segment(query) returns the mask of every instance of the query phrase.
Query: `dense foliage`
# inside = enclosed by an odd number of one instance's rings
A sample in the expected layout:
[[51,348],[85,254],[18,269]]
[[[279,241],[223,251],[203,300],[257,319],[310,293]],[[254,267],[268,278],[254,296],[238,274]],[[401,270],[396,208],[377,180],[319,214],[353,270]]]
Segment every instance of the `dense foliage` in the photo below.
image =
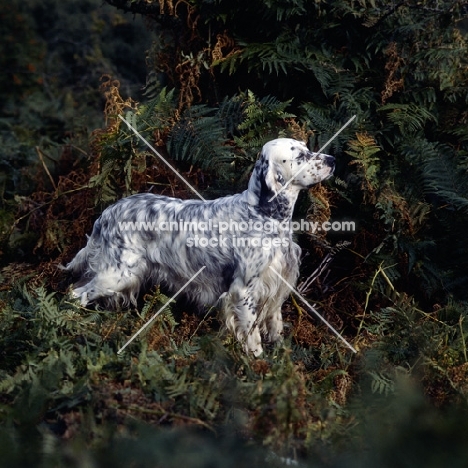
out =
[[[6,467],[17,464],[123,466],[266,466],[283,466],[292,461],[308,466],[466,466],[468,453],[463,444],[468,390],[467,313],[468,253],[464,237],[468,219],[468,76],[467,49],[468,7],[462,1],[302,0],[190,0],[186,1],[108,0],[105,10],[93,0],[29,2],[16,1],[2,11],[2,100],[0,178],[0,248],[2,252],[0,326],[1,453]],[[359,352],[354,355],[293,296],[283,309],[287,327],[285,344],[269,350],[261,359],[250,359],[217,324],[215,309],[198,318],[183,304],[167,308],[150,329],[118,356],[116,352],[167,299],[157,288],[147,293],[137,310],[107,311],[82,309],[66,295],[66,280],[56,267],[76,254],[101,209],[121,197],[142,190],[189,198],[194,195],[118,117],[123,117],[208,198],[244,189],[259,148],[272,137],[290,136],[308,141],[310,148],[320,149],[354,114],[358,117],[325,148],[339,161],[335,178],[303,195],[296,214],[316,220],[354,220],[356,232],[301,234],[298,239],[304,252],[299,285],[303,293]],[[143,94],[137,89],[146,56],[147,70]],[[148,29],[125,12],[144,17]]]

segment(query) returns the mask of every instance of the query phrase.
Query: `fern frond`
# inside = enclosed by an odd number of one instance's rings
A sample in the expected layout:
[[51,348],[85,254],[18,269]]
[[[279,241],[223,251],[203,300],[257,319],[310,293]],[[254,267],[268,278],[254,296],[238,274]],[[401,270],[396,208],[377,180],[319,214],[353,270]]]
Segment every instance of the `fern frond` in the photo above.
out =
[[424,129],[424,126],[429,122],[437,122],[436,118],[427,108],[413,104],[400,104],[390,103],[379,108],[379,112],[385,112],[388,119],[391,123],[397,126],[402,134],[409,132],[415,133]]
[[329,85],[338,72],[335,65],[331,63],[330,53],[324,49],[314,47],[310,44],[306,48],[298,36],[288,29],[284,29],[274,41],[256,43],[239,41],[241,50],[226,57],[219,62],[222,71],[228,69],[231,74],[243,63],[247,63],[249,72],[257,71],[263,73],[282,75],[287,75],[291,73],[304,73],[311,74],[321,86],[323,92],[326,93]]
[[292,100],[286,101],[281,101],[273,96],[268,96],[258,99],[253,92],[248,90],[243,108],[243,121],[239,124],[238,128],[243,134],[241,140],[247,140],[251,142],[257,138],[262,137],[256,143],[262,141],[260,147],[271,137],[278,137],[276,128],[279,121],[295,117],[294,114],[286,112],[286,108],[291,104]]
[[356,140],[348,141],[349,150],[345,151],[353,158],[352,164],[358,165],[362,172],[362,186],[365,192],[371,195],[379,187],[380,183],[378,176],[380,167],[380,160],[375,155],[381,151],[374,138],[368,134],[360,133],[356,133]]
[[380,372],[369,371],[368,374],[371,378],[371,389],[373,393],[378,393],[387,396],[395,391],[395,387],[394,381],[382,373]]
[[333,153],[340,153],[343,149],[343,147],[349,139],[352,130],[348,128],[336,135],[341,129],[344,123],[349,119],[349,115],[344,107],[337,109],[320,107],[313,103],[304,103],[301,107],[304,112],[302,119],[315,137],[314,145],[318,148],[322,147],[326,142],[332,139],[325,151]]
[[135,127],[144,132],[148,131],[161,130],[171,128],[174,124],[176,119],[177,97],[175,94],[175,88],[168,90],[165,86],[154,97],[144,104],[140,105],[136,113],[138,119],[138,123]]
[[432,145],[434,149],[431,155],[423,161],[423,167],[422,176],[425,195],[435,196],[441,201],[456,209],[464,212],[468,212],[468,181],[466,175],[466,168],[463,158],[459,159],[452,149],[446,145]]
[[205,169],[212,167],[217,163],[224,162],[232,162],[233,158],[230,146],[228,145],[225,128],[216,109],[203,105],[195,105],[186,110],[172,131],[168,143],[168,150],[172,157],[177,160],[186,161],[196,164]]

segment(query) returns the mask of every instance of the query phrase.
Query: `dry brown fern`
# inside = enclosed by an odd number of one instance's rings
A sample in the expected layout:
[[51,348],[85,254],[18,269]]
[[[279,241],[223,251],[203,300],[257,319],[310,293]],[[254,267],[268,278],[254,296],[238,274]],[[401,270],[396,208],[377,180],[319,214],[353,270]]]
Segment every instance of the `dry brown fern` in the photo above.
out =
[[404,60],[398,52],[396,43],[392,41],[385,51],[385,54],[388,58],[385,68],[387,75],[384,85],[384,88],[381,93],[381,101],[384,105],[388,99],[392,97],[394,93],[404,88],[404,78],[398,76],[402,66],[404,64]]

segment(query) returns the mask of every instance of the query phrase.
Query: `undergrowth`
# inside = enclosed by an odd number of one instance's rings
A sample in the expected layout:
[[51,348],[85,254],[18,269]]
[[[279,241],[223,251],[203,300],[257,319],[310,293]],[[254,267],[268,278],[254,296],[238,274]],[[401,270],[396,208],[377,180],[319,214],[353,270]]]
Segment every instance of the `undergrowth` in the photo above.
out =
[[[151,328],[118,354],[117,350],[169,299],[158,291],[147,297],[140,310],[119,311],[85,310],[66,296],[24,283],[11,294],[3,295],[0,339],[2,343],[0,384],[4,438],[1,449],[11,459],[27,463],[41,457],[45,465],[70,459],[79,464],[88,458],[97,462],[104,452],[120,466],[125,466],[131,455],[111,456],[114,447],[130,446],[134,451],[149,436],[162,446],[166,438],[179,437],[190,447],[194,439],[209,444],[225,444],[226,450],[233,450],[237,459],[262,466],[266,457],[273,457],[273,466],[283,466],[282,456],[304,461],[314,454],[317,460],[313,466],[329,465],[357,450],[356,443],[370,451],[383,441],[362,438],[371,423],[395,431],[394,423],[406,425],[406,417],[413,411],[423,411],[428,403],[423,394],[442,408],[455,402],[465,406],[468,366],[464,319],[467,310],[451,304],[430,314],[417,310],[409,297],[389,297],[393,304],[376,312],[365,311],[355,329],[348,329],[344,336],[359,349],[356,357],[303,310],[292,311],[292,302],[286,315],[288,333],[284,344],[268,350],[261,359],[249,359],[231,336],[215,328],[216,317],[210,314],[201,319],[180,311],[167,309],[157,317]],[[155,448],[141,466],[172,466],[177,458],[175,451]],[[398,396],[400,415],[395,419],[389,409]],[[320,340],[320,344],[312,346],[303,340],[305,329],[309,332],[309,342]],[[428,429],[422,423],[419,430],[440,430],[430,420]],[[355,456],[362,461],[368,457],[356,452]],[[193,446],[195,458],[204,458]],[[29,449],[23,453],[22,448],[27,439]],[[384,420],[378,421],[375,415],[381,413]]]

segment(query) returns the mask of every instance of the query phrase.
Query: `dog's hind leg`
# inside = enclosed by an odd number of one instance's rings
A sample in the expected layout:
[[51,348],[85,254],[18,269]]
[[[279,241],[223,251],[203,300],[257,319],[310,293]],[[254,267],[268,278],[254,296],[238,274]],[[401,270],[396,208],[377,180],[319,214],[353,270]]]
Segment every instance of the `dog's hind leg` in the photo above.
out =
[[90,303],[98,301],[115,306],[121,305],[136,304],[136,299],[141,286],[141,279],[135,275],[123,278],[113,274],[103,272],[98,274],[87,283],[83,285],[73,289],[72,294],[75,297],[80,299],[81,305],[85,306]]

